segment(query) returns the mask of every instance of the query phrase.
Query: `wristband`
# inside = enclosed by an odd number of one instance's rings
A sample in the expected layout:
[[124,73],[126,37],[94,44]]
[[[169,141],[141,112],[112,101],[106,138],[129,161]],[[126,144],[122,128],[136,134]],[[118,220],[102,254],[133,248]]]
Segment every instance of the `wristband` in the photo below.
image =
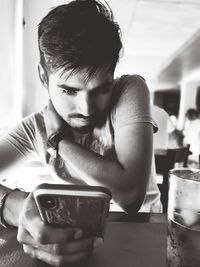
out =
[[65,135],[64,132],[60,131],[57,131],[57,132],[50,136],[47,142],[47,152],[55,158],[57,158],[58,154],[58,145],[60,141],[64,139]]
[[7,190],[3,195],[0,201],[0,224],[5,228],[14,228],[14,226],[9,225],[4,219],[3,215],[3,211],[5,204],[5,202],[9,194],[14,191],[19,191],[21,190],[17,188],[15,189],[7,189]]

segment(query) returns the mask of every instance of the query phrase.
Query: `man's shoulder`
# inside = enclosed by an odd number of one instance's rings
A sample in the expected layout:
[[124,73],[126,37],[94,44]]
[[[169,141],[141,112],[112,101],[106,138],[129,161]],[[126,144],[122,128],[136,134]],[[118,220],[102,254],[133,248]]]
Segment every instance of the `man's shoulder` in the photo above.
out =
[[139,82],[145,83],[145,79],[141,76],[136,74],[125,74],[127,75],[123,75],[119,77],[115,78],[114,83],[114,87],[122,87],[127,84],[128,86],[128,84],[132,84],[133,85],[138,83]]
[[136,102],[134,101],[144,96],[148,90],[145,80],[142,76],[134,74],[135,75],[122,75],[122,76],[115,79],[113,85],[113,104],[114,104],[118,103],[120,99],[123,100],[124,98],[125,102],[128,100]]
[[145,82],[144,78],[138,75],[123,75],[115,80],[115,85],[113,89],[113,94],[111,110],[111,121],[114,126],[115,124],[115,129],[122,127],[126,124],[132,124],[136,122],[153,122],[150,115],[149,108],[150,97],[148,88]]
[[34,129],[35,130],[40,130],[40,131],[45,128],[44,121],[43,110],[42,110],[38,112],[34,112],[30,114],[23,119],[21,123],[22,123],[23,126]]
[[44,120],[43,117],[43,110],[37,112],[33,112],[25,117],[24,118],[22,121],[23,122],[31,122],[31,121],[33,122],[35,120],[39,121],[43,121]]

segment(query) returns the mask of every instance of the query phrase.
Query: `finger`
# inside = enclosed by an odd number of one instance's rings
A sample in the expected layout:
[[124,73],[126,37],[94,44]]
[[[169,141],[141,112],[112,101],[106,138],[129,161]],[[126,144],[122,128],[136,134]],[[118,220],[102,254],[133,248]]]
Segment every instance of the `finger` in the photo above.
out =
[[50,98],[47,105],[44,109],[44,111],[46,114],[50,111],[48,110],[54,110],[54,107],[52,102]]
[[54,245],[58,252],[62,254],[70,255],[82,252],[90,252],[94,249],[102,245],[103,243],[103,239],[101,238],[88,238],[80,240],[71,242],[65,245],[61,246],[60,245],[56,247],[55,245]]
[[50,99],[47,107],[47,114],[50,118],[54,117],[53,118],[55,117],[56,119],[60,119],[60,118],[51,100]]
[[60,228],[53,227],[46,225],[37,225],[39,226],[35,225],[34,226],[30,233],[33,238],[37,243],[42,244],[62,243],[66,243],[70,241],[75,239],[80,238],[83,236],[83,232],[81,229],[77,228],[71,228],[67,227],[63,228],[59,227]]
[[92,251],[94,247],[94,240],[93,238],[90,238],[86,239],[81,239],[83,240],[69,242],[65,244],[52,244],[42,245],[39,247],[43,250],[52,254],[61,255],[69,255],[76,254],[82,252],[88,252],[88,253]]
[[102,245],[103,243],[103,239],[101,238],[86,238],[88,239],[83,239],[79,241],[75,241],[64,244],[54,244],[40,245],[40,247],[39,248],[43,250],[52,254],[61,255],[69,255],[76,254],[82,252],[91,253],[93,249],[94,249]]
[[[62,231],[60,233],[60,238],[59,236],[52,233],[52,229],[51,232],[47,235],[48,234],[44,231],[38,232],[36,236],[32,236],[27,230],[21,227],[19,229],[18,227],[17,238],[18,242],[24,244],[30,245],[36,247],[42,246],[42,244],[48,244],[50,248],[46,245],[46,249],[45,250],[49,251],[51,247],[52,253],[53,253],[60,250],[59,247],[63,247],[63,245],[71,241],[68,240],[75,240],[75,238],[77,239],[78,234],[80,238],[83,234],[82,230],[78,231],[76,230],[73,232],[65,231],[64,235],[63,232],[63,228]],[[72,236],[71,238],[69,237]],[[52,247],[53,245],[53,249]]]
[[52,99],[49,99],[48,106],[49,110],[51,110],[55,111],[55,109],[51,100]]
[[21,228],[21,232],[19,231],[19,240],[24,240],[21,238],[26,237],[27,232],[26,234],[23,229],[27,229],[26,230],[38,244],[59,243],[65,243],[73,239],[77,239],[81,238],[83,234],[82,230],[78,228],[64,227],[53,227],[44,223],[41,219],[37,207],[33,198],[32,194],[31,192],[27,198],[24,208],[24,214],[20,221],[19,229]]
[[62,126],[62,119],[59,115],[55,109],[50,99],[49,102],[47,106],[44,110],[43,114],[44,116],[45,126],[47,133],[48,138],[52,134],[59,130]]
[[32,257],[32,258],[36,258],[45,262],[51,265],[60,267],[62,266],[66,266],[66,264],[74,264],[83,261],[91,255],[91,253],[83,252],[81,252],[76,254],[68,255],[56,255],[27,245],[23,245],[24,252]]
[[21,227],[18,228],[17,237],[17,241],[20,243],[29,245],[33,245],[35,244],[34,240],[27,230]]

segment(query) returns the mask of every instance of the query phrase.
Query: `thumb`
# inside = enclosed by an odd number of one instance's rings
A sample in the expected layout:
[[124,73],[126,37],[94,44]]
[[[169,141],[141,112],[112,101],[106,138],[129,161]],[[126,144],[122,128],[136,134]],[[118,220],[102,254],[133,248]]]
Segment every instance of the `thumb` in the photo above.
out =
[[43,111],[43,114],[45,126],[47,134],[48,138],[49,137],[53,134],[58,131],[62,128],[62,123],[63,125],[62,119],[56,111],[51,100],[49,100],[48,104]]

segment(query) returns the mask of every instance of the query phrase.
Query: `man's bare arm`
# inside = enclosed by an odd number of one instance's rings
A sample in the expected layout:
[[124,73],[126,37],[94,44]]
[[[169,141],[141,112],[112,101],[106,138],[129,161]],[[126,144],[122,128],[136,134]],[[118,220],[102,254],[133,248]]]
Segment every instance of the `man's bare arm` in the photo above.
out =
[[77,174],[83,180],[90,185],[100,185],[105,186],[110,189],[113,195],[113,199],[125,209],[131,207],[133,211],[138,210],[142,204],[145,193],[151,166],[152,148],[152,136],[153,132],[152,125],[148,123],[137,123],[121,128],[115,135],[115,147],[118,161],[115,161],[88,150],[70,140],[64,140],[59,143],[59,152],[61,156],[66,162]]
[[14,167],[15,167],[23,162],[25,162],[25,158],[20,152],[13,148],[14,147],[3,139],[1,140],[0,141],[0,177],[6,173]]
[[[5,224],[18,227],[17,232],[17,239],[23,246],[24,252],[35,258],[37,258],[54,266],[63,264],[74,263],[83,259],[88,255],[91,254],[93,249],[101,244],[99,238],[91,237],[83,237],[83,232],[80,228],[64,227],[53,227],[45,225],[41,220],[36,204],[33,197],[33,194],[21,191],[11,191],[6,187],[0,184],[0,200],[6,194],[7,196],[4,200],[4,204],[1,211],[1,215]],[[1,170],[5,170],[17,163],[19,163],[23,156],[15,150],[12,146],[8,145],[2,141],[0,144],[0,163],[1,168],[0,173],[1,177]]]
[[[21,163],[25,161],[25,158],[15,149],[7,142],[3,139],[1,139],[0,142],[0,176],[1,180],[6,178],[7,174],[15,167]],[[11,193],[10,193],[6,200],[4,211],[4,218],[7,223],[11,225],[17,226],[18,224],[18,220],[19,214],[21,210],[22,205],[25,198],[28,194],[24,192],[20,191],[15,191]],[[0,184],[0,199],[2,199],[2,196],[6,193],[8,189],[7,187]],[[14,177],[14,173],[13,171],[13,175]]]

